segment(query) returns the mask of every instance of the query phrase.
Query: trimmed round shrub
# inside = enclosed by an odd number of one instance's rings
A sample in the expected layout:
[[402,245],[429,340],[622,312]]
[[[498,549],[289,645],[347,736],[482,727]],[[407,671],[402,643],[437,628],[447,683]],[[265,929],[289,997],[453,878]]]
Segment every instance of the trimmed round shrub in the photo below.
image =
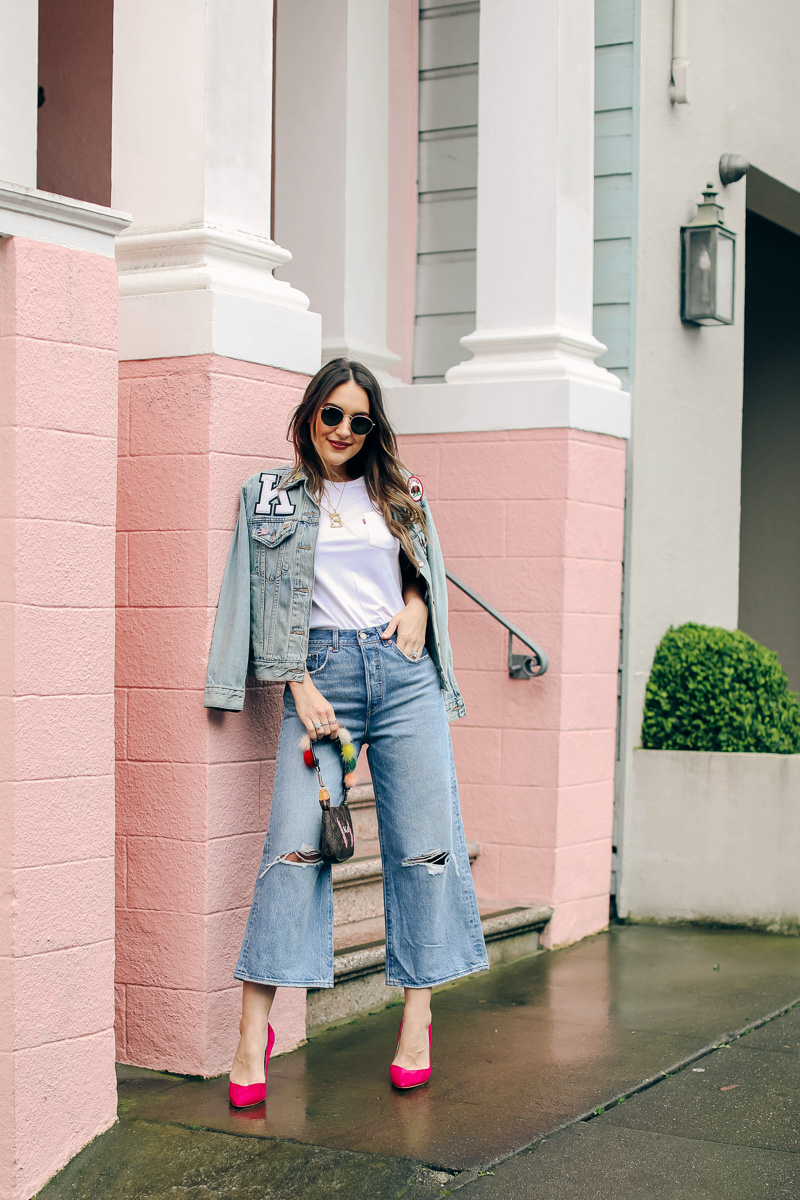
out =
[[643,748],[650,749],[800,753],[800,711],[797,695],[789,690],[787,676],[775,653],[740,631],[688,623],[676,628],[670,627],[657,648],[646,692],[642,733]]

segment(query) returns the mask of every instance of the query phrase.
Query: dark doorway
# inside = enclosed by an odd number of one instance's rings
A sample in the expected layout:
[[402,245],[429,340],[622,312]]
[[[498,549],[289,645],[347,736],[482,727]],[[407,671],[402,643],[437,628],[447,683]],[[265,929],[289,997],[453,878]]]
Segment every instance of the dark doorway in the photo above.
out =
[[111,183],[111,155],[113,0],[39,0],[39,19],[38,188],[57,194],[106,206],[110,205]]
[[800,689],[800,237],[748,210],[746,234],[746,275],[739,624],[741,629],[776,651],[794,690]]

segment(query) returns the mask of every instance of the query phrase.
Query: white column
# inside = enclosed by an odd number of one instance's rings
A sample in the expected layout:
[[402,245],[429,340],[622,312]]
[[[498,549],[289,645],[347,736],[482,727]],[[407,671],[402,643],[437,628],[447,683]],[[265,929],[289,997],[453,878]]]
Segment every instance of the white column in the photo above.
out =
[[38,3],[34,0],[0,0],[0,130],[0,178],[3,182],[35,188],[37,184],[38,69]]
[[389,0],[279,0],[277,30],[275,227],[278,238],[293,247],[292,279],[310,295],[323,320],[322,361],[343,355],[361,360],[381,378],[401,359],[386,346],[388,226],[389,64]]
[[606,348],[592,336],[594,0],[484,0],[480,13],[479,124],[477,258],[477,329],[460,341],[474,356],[447,371],[447,382],[553,379],[579,380],[612,390],[619,387],[616,377],[594,364]]
[[290,261],[292,255],[270,237],[272,85],[272,4],[267,0],[174,0],[116,0],[114,8],[114,87],[112,143],[112,203],[133,213],[133,224],[116,246],[120,281],[120,357],[145,358],[212,352],[311,373],[319,366],[319,315],[308,312],[308,297],[272,274],[275,268]]

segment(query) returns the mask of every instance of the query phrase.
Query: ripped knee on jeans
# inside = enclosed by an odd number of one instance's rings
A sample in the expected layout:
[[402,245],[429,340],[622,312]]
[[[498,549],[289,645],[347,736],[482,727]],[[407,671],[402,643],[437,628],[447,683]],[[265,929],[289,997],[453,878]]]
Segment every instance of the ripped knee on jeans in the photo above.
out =
[[298,851],[294,851],[287,855],[281,856],[281,861],[289,863],[297,863],[303,865],[310,865],[321,861],[321,856],[320,851],[304,846]]
[[309,844],[302,844],[298,850],[279,855],[260,873],[259,878],[263,877],[273,866],[280,862],[295,866],[308,866],[321,864],[323,860],[319,850]]
[[[412,857],[407,858],[402,861],[402,867],[408,867],[419,865],[425,865],[429,875],[437,875],[442,873],[450,860],[451,855],[449,851],[434,849]],[[454,863],[458,874],[458,868],[454,859]]]

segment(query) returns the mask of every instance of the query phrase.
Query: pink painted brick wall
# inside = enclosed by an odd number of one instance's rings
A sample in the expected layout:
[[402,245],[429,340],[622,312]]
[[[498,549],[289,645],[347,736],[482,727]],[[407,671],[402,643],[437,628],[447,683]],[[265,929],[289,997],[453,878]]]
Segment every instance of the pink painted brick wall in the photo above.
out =
[[400,439],[402,460],[421,477],[430,498],[447,565],[542,646],[551,658],[548,674],[532,681],[511,680],[507,673],[507,632],[450,584],[450,631],[457,677],[468,711],[467,717],[451,725],[467,837],[480,841],[481,851],[473,869],[478,896],[516,903],[546,902],[555,908],[545,939],[549,946],[572,941],[603,928],[608,923],[625,465],[624,441],[574,430],[540,430],[405,436]]
[[117,410],[116,314],[117,282],[114,259],[23,239],[0,240],[0,369],[2,650],[0,654],[2,857],[2,915],[0,929],[0,1195],[27,1198],[87,1142],[112,1124],[116,1116],[113,1019],[114,908],[113,604]]
[[[211,355],[163,360],[125,362],[120,365],[117,614],[117,1057],[144,1066],[210,1075],[228,1071],[238,1038],[241,986],[233,976],[267,826],[282,696],[280,685],[254,686],[250,680],[243,713],[208,711],[202,705],[207,656],[224,563],[238,511],[240,485],[254,471],[292,459],[285,437],[288,419],[308,381],[306,376]],[[287,988],[277,995],[274,1021],[278,1050],[290,1048],[305,1037],[305,991]]]

